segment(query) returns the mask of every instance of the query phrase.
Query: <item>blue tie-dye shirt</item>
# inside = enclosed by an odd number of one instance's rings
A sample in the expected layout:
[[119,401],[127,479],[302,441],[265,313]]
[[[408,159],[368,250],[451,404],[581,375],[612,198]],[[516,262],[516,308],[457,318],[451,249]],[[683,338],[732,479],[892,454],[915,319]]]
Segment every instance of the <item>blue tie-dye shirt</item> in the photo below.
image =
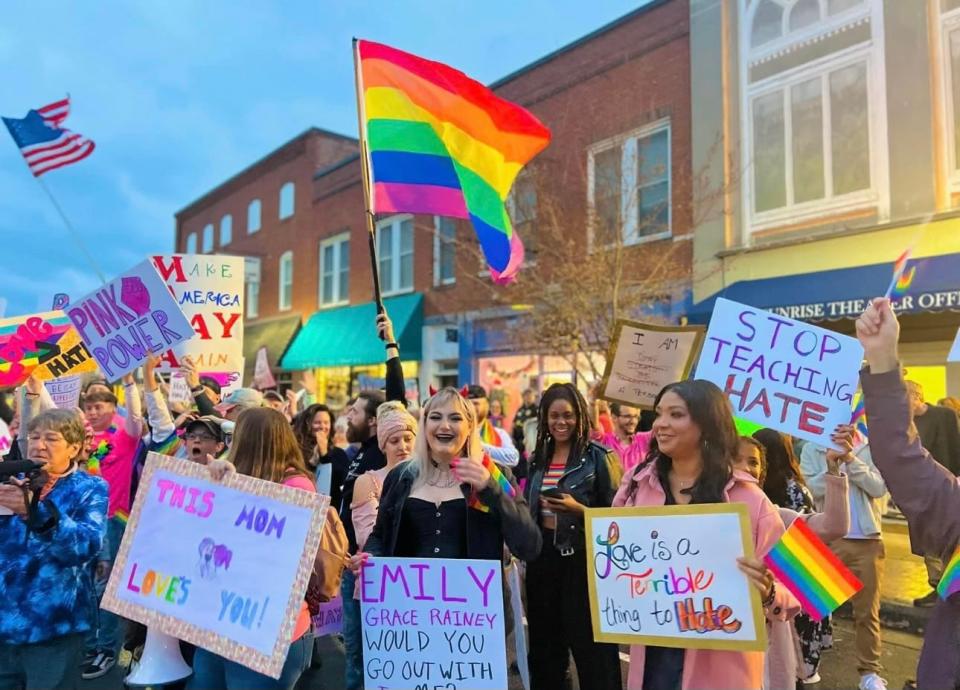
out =
[[40,642],[90,629],[96,603],[91,575],[94,562],[100,551],[105,532],[108,499],[106,481],[78,470],[59,480],[38,507],[37,515],[28,523],[19,516],[0,516],[0,563],[3,571],[0,575],[0,644],[23,644]]

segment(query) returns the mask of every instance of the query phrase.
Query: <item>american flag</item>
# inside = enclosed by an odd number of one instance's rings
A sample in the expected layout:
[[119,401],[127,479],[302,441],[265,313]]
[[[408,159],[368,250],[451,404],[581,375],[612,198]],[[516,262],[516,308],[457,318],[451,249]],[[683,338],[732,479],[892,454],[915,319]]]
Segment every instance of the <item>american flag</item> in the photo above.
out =
[[90,155],[95,147],[95,142],[61,127],[69,114],[70,102],[69,97],[34,110],[30,110],[24,119],[3,117],[3,121],[20,150],[32,173],[36,177],[55,169],[77,162]]

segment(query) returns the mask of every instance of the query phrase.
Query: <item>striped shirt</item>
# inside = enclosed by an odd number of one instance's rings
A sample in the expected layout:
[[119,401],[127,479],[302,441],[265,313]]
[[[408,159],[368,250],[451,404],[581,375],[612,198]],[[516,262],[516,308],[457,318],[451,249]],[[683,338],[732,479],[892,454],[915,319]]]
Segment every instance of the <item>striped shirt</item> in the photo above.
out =
[[[555,463],[550,465],[545,472],[541,487],[541,493],[545,490],[558,487],[559,481],[565,472],[566,466],[565,462]],[[541,514],[545,516],[556,514],[547,508],[541,508]]]

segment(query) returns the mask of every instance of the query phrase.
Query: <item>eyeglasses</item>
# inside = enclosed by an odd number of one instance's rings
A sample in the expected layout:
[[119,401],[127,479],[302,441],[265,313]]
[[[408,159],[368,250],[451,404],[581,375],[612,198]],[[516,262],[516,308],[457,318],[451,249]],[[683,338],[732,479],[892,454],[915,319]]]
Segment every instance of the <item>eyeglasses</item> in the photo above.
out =
[[66,441],[62,434],[55,432],[51,433],[42,434],[36,433],[28,435],[28,442],[35,443],[41,441],[49,445],[57,444],[62,441]]
[[183,437],[188,441],[217,441],[217,439],[209,434],[197,433],[188,433]]

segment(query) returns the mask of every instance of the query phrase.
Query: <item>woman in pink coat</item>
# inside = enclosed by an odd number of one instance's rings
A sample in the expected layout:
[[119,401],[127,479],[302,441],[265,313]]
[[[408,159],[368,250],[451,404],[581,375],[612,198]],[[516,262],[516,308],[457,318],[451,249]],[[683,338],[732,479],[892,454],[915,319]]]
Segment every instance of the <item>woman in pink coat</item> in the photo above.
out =
[[[777,585],[773,576],[760,559],[776,544],[785,529],[779,513],[750,475],[732,470],[738,450],[738,436],[729,402],[718,387],[707,381],[695,380],[670,384],[661,391],[655,402],[656,416],[650,450],[644,462],[625,476],[613,502],[613,506],[647,506],[736,502],[747,505],[756,558],[738,560],[739,568],[760,593],[768,620],[790,620],[800,609],[796,599],[783,587]],[[675,649],[645,645],[632,645],[628,685],[629,690],[758,690],[763,686],[764,652],[739,652],[696,649]]]

